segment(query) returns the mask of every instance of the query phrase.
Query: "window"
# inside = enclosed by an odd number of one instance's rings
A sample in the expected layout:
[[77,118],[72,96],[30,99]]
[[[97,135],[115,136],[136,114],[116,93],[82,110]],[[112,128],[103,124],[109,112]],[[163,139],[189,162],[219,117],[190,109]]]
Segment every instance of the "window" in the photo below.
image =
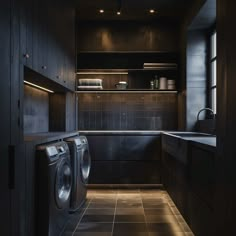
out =
[[217,100],[216,102],[217,96],[216,98],[217,78],[217,52],[216,48],[217,40],[217,35],[215,31],[212,35],[211,33],[210,42],[210,87],[209,85],[210,91],[210,105],[216,115],[216,106]]

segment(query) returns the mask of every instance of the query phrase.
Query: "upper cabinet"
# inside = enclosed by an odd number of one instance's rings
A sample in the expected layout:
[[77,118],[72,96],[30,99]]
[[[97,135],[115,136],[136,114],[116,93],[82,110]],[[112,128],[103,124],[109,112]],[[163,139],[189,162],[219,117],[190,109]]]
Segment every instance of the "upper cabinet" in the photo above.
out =
[[19,10],[20,14],[20,59],[21,63],[31,68],[32,68],[33,64],[33,27],[34,29],[33,15],[34,11],[33,10],[33,1],[31,0],[20,0]]
[[68,1],[59,1],[21,0],[20,11],[20,38],[21,58],[22,64],[50,79],[62,85],[68,89],[73,91],[75,87],[75,10],[74,6]]

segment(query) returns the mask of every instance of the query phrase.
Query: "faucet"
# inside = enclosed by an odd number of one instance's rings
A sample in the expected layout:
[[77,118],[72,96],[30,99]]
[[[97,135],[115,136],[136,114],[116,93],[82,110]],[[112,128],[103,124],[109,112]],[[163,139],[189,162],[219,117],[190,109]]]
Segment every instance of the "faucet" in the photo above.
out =
[[199,121],[199,116],[202,111],[207,110],[205,111],[210,111],[212,113],[213,117],[214,120],[215,116],[214,111],[210,108],[203,108],[202,110],[201,108],[197,115],[197,121]]

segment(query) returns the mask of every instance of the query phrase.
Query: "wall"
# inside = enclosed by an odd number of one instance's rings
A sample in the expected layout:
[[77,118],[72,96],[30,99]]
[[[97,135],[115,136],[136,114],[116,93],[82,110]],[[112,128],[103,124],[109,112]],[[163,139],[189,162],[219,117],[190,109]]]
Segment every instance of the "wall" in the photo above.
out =
[[216,209],[215,213],[216,217],[216,222],[215,226],[216,232],[214,235],[236,235],[236,230],[234,221],[232,216],[236,209],[236,192],[235,188],[236,184],[236,174],[235,170],[236,166],[236,158],[235,139],[236,127],[235,122],[236,118],[235,91],[236,82],[235,78],[236,74],[236,68],[235,64],[236,58],[236,33],[233,26],[236,18],[234,13],[236,9],[235,1],[229,0],[231,1],[218,0],[217,3],[217,60],[217,134],[217,153],[216,162],[217,172],[215,202]]
[[138,22],[120,21],[108,22],[104,22],[79,22],[77,28],[78,39],[77,41],[78,49],[77,47],[78,52],[83,51],[177,51],[179,48],[179,33],[178,26],[172,23],[164,22],[166,23]]
[[186,77],[187,75],[186,82],[187,93],[186,100],[187,98],[186,105],[186,128],[188,131],[192,131],[196,130],[196,121],[199,110],[206,107],[207,97],[207,44],[206,31],[202,30],[189,30],[187,36],[187,70]]
[[[77,68],[84,69],[90,69],[97,68],[102,69],[127,68],[143,68],[143,62],[150,62],[152,56],[151,62],[173,62],[173,60],[178,63],[177,54],[179,50],[179,28],[177,23],[161,22],[157,23],[151,22],[110,21],[86,22],[78,22],[77,34],[78,34],[77,46],[78,57]],[[140,129],[144,130],[159,129],[177,129],[177,96],[159,94],[127,94],[79,94],[79,101],[78,115],[79,123],[79,129],[116,129],[120,130],[125,129]],[[150,80],[154,79],[155,74],[161,75],[165,72],[157,72],[143,73],[139,71],[132,71],[128,75],[118,76],[110,76],[109,80],[103,76],[95,76],[104,79],[104,89],[115,89],[115,85],[118,81],[123,80],[128,81],[130,89],[150,89]],[[175,70],[174,74],[167,71],[165,75],[170,78],[178,80],[178,74]],[[170,53],[159,55],[158,53],[151,55],[152,51],[159,52],[170,52]],[[82,78],[83,74],[78,77]],[[131,54],[124,54],[129,52]]]
[[177,130],[177,94],[152,94],[138,93],[134,94],[126,93],[98,93],[100,94],[92,93],[82,93],[77,96],[79,96],[78,111],[79,111],[78,124],[79,130]]
[[1,116],[0,129],[0,139],[1,143],[0,148],[0,153],[1,157],[0,162],[0,168],[1,176],[0,180],[1,188],[1,201],[0,206],[1,210],[0,215],[0,235],[9,235],[11,231],[10,223],[11,221],[11,213],[10,209],[11,199],[11,191],[9,187],[9,174],[10,170],[8,165],[9,165],[8,147],[11,142],[11,90],[10,83],[11,85],[10,62],[10,29],[10,13],[11,1],[6,1],[2,4],[1,2],[0,12],[1,18],[0,25],[0,29],[1,41],[0,50],[2,61],[0,65],[1,81],[0,92],[1,96],[0,103]]
[[181,67],[180,76],[179,90],[178,99],[178,107],[179,111],[178,116],[178,122],[179,122],[178,126],[180,130],[186,130],[187,124],[187,96],[186,98],[187,93],[186,89],[187,83],[186,78],[187,80],[187,67],[186,69],[187,61],[187,41],[188,35],[187,37],[188,28],[199,11],[206,1],[207,0],[197,0],[193,2],[192,6],[187,13],[183,18],[183,22],[180,28],[180,49],[181,53],[180,58],[180,69]]

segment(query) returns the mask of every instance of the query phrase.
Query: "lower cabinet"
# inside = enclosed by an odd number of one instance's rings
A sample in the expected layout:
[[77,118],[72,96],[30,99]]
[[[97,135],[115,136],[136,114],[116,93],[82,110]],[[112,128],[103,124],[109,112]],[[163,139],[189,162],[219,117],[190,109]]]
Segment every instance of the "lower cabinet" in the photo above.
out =
[[91,173],[89,183],[92,184],[161,184],[161,165],[160,136],[142,135],[137,136],[123,135],[88,135],[87,137],[89,144],[92,162],[91,167]]
[[147,161],[149,162],[143,161],[92,161],[90,178],[89,183],[92,184],[160,184],[160,175],[158,174],[160,166],[160,163],[156,161]]
[[164,151],[162,153],[162,175],[163,185],[173,200],[177,207],[196,236],[207,236],[215,235],[214,228],[215,217],[214,210],[214,183],[215,185],[214,178],[215,174],[214,170],[214,158],[215,156],[213,151],[206,150],[193,145],[191,145],[187,164],[182,164],[179,160]]

